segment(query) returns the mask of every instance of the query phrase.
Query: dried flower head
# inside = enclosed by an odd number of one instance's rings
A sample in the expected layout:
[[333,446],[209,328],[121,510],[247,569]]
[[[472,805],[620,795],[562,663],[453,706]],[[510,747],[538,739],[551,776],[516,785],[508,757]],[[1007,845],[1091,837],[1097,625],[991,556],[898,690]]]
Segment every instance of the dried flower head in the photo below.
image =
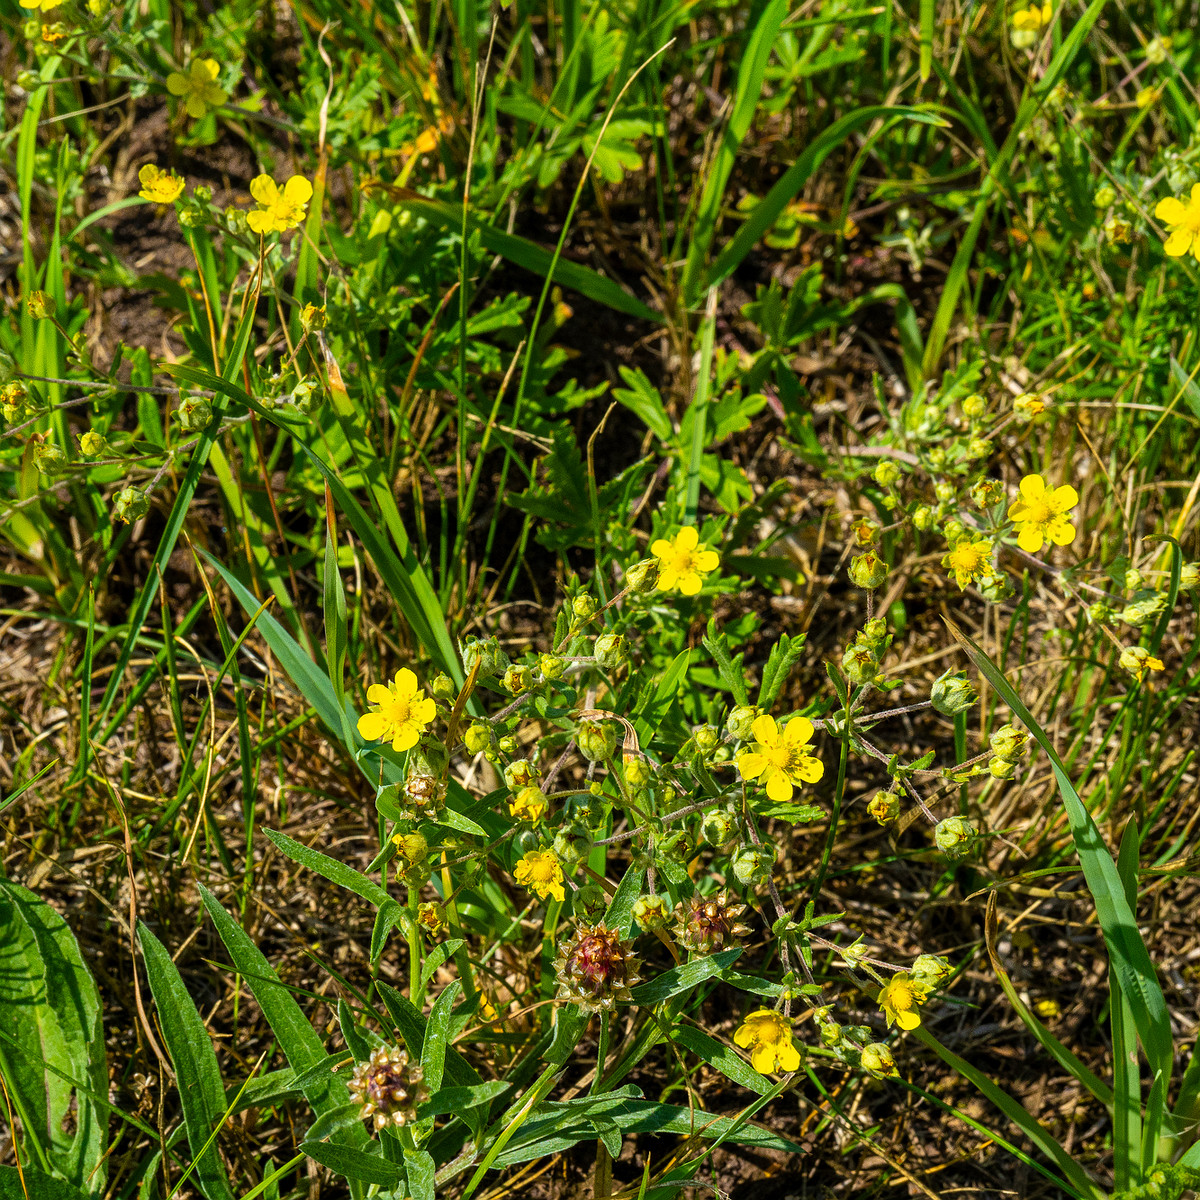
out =
[[746,910],[745,904],[730,903],[727,891],[721,891],[715,895],[705,896],[696,895],[685,902],[680,900],[675,909],[676,932],[679,942],[689,950],[704,954],[716,953],[729,943],[746,937],[751,929],[738,920]]
[[598,923],[593,925],[581,924],[567,943],[554,963],[558,985],[557,999],[579,1005],[585,1012],[610,1011],[619,1003],[632,1002],[630,988],[638,982],[639,959],[632,954],[630,942],[622,940],[619,931]]
[[377,1047],[366,1062],[358,1063],[347,1086],[354,1100],[362,1104],[361,1116],[365,1119],[372,1119],[376,1132],[388,1126],[403,1126],[415,1120],[417,1107],[428,1098],[428,1091],[423,1082],[423,1072],[420,1065],[411,1061],[404,1049]]

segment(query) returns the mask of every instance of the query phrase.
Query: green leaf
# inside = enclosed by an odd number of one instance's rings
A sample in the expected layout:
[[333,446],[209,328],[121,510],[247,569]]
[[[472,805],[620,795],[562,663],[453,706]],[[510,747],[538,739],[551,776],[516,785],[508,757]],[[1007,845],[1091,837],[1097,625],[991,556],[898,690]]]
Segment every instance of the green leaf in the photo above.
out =
[[512,1084],[503,1080],[496,1080],[469,1087],[453,1087],[441,1088],[417,1111],[420,1118],[441,1115],[461,1113],[485,1104],[489,1104],[512,1088]]
[[[392,1020],[404,1041],[411,1056],[423,1060],[427,1023],[423,1015],[406,997],[386,983],[378,982],[377,987]],[[445,1053],[445,1076],[453,1086],[470,1087],[478,1086],[484,1082],[477,1072],[453,1046],[447,1046]]]
[[264,830],[265,835],[280,850],[290,858],[336,884],[367,900],[378,909],[395,902],[385,889],[346,864],[298,842],[284,834],[273,830]]
[[704,1061],[741,1086],[763,1095],[770,1091],[773,1085],[768,1079],[748,1064],[728,1046],[716,1040],[696,1027],[688,1025],[677,1025],[672,1032],[672,1040],[698,1056]]
[[622,937],[628,937],[633,919],[633,906],[641,894],[645,870],[644,866],[633,864],[627,870],[610,901],[605,919],[605,924],[619,931]]
[[139,923],[138,934],[164,1040],[174,1068],[182,1112],[193,1163],[195,1185],[208,1200],[231,1200],[233,1194],[213,1136],[226,1119],[227,1105],[219,1068],[209,1035],[173,961],[164,946],[143,923]]
[[394,1188],[404,1179],[402,1170],[378,1154],[367,1153],[359,1149],[335,1143],[305,1140],[299,1148],[311,1158],[348,1180]]
[[693,989],[703,981],[718,975],[742,954],[741,948],[732,948],[670,969],[654,979],[638,985],[631,990],[635,1002],[644,1005],[654,1004],[679,993]]
[[436,1091],[441,1087],[450,1028],[450,1021],[453,1003],[462,987],[455,979],[439,994],[432,1007],[426,1029],[421,1061],[426,1083],[431,1090]]
[[977,667],[1046,753],[1061,797],[1085,879],[1094,902],[1111,963],[1130,1002],[1137,1030],[1153,1073],[1170,1077],[1173,1061],[1172,1032],[1163,994],[1113,858],[1092,816],[1079,797],[1054,746],[1002,673],[973,640],[947,619],[948,628]]
[[24,1181],[15,1166],[0,1166],[0,1200],[87,1200],[87,1195],[72,1184],[44,1173],[29,1165],[23,1165]]
[[0,1023],[8,1036],[0,1048],[0,1067],[6,1079],[14,1112],[24,1126],[23,1152],[36,1157],[35,1165],[97,1195],[103,1194],[106,1175],[105,1147],[108,1109],[92,1098],[108,1096],[109,1082],[98,992],[69,927],[47,902],[25,889],[0,877]]

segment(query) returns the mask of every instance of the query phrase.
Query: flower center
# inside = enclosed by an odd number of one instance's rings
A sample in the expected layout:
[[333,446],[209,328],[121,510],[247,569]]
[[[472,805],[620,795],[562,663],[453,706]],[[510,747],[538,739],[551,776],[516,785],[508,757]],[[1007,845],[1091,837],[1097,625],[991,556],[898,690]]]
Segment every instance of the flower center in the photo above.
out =
[[909,1010],[913,1007],[914,999],[912,990],[906,982],[893,982],[889,990],[888,997],[889,1006],[894,1010],[900,1012]]
[[534,859],[529,861],[530,873],[531,880],[538,883],[549,883],[554,881],[555,877],[554,863],[547,859]]
[[667,561],[669,566],[676,574],[683,575],[693,573],[696,569],[695,557],[692,551],[675,548]]
[[1053,520],[1054,514],[1048,502],[1044,498],[1028,503],[1024,519],[1026,523],[1038,525],[1047,525]]
[[386,706],[385,719],[394,724],[401,725],[408,723],[411,716],[411,709],[409,699],[405,698],[395,698]]
[[951,567],[968,572],[973,572],[982,564],[983,556],[970,543],[961,545],[953,550],[949,557]]

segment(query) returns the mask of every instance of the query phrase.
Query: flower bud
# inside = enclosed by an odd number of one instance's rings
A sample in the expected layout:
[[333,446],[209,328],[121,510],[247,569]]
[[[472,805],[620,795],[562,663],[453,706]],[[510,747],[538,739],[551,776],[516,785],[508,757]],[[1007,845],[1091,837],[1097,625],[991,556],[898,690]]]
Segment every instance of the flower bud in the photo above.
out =
[[432,680],[431,689],[433,696],[444,701],[456,700],[458,693],[458,689],[451,678],[443,672],[439,672]]
[[948,457],[946,449],[941,446],[935,446],[928,452],[928,459],[930,470],[936,473],[944,472],[947,465]]
[[40,290],[36,290],[30,293],[27,302],[27,310],[34,319],[49,319],[55,316],[56,307],[53,300],[47,292]]
[[649,763],[642,755],[625,754],[623,758],[624,778],[627,785],[634,788],[640,788],[649,783],[652,777],[652,771]]
[[669,909],[667,903],[662,896],[655,894],[640,897],[634,902],[632,913],[634,919],[642,930],[649,932],[663,928],[669,919]]
[[1028,425],[1045,410],[1045,402],[1039,397],[1025,392],[1015,397],[1012,403],[1014,418],[1018,425]]
[[539,658],[539,668],[545,680],[556,680],[561,678],[567,665],[563,658],[548,654],[541,654]]
[[512,735],[505,735],[499,739],[498,747],[502,754],[510,756],[516,752],[518,748],[518,742],[516,737]]
[[872,550],[851,559],[849,570],[849,577],[856,586],[866,589],[875,589],[882,585],[888,575],[888,567]]
[[205,397],[193,394],[185,398],[180,404],[177,411],[181,429],[187,432],[201,432],[208,426],[212,418],[212,408],[210,403]]
[[1135,568],[1130,568],[1124,574],[1124,587],[1130,591],[1136,591],[1144,586],[1144,577],[1141,571]]
[[410,866],[424,865],[428,855],[428,841],[418,830],[406,833],[395,833],[391,839],[397,850],[397,857]]
[[998,480],[984,478],[977,481],[970,490],[970,496],[973,504],[982,510],[993,507],[1002,501],[1005,496],[1003,486]]
[[572,823],[562,827],[556,834],[552,846],[554,852],[566,869],[575,867],[588,856],[592,848],[592,838],[589,831],[582,824]]
[[932,528],[934,521],[934,514],[932,509],[925,505],[921,505],[914,510],[912,516],[914,527],[921,532],[925,532]]
[[962,405],[963,414],[971,421],[978,420],[986,411],[986,400],[977,393],[972,393],[963,400]]
[[519,759],[507,765],[504,769],[504,778],[506,785],[512,790],[516,791],[534,784],[537,778],[537,772],[532,763],[526,759]]
[[249,231],[246,211],[234,206],[228,206],[224,212],[225,223],[229,232],[236,235],[246,235]]
[[305,305],[301,312],[300,319],[301,327],[306,333],[324,329],[327,322],[327,315],[325,306],[310,303]]
[[1112,205],[1116,199],[1116,193],[1114,188],[1107,184],[1104,184],[1097,188],[1094,194],[1093,203],[1096,208],[1102,209],[1106,209]]
[[617,732],[615,725],[609,721],[585,721],[580,727],[576,735],[576,742],[581,754],[591,762],[604,762],[611,758],[616,748]]
[[594,598],[585,592],[576,596],[571,602],[571,610],[574,617],[581,621],[589,620],[596,613],[598,606]]
[[969,439],[965,448],[965,456],[970,460],[976,460],[986,458],[991,454],[993,447],[990,440],[982,437],[974,437]]
[[1027,732],[1010,723],[1000,727],[991,734],[989,740],[989,746],[993,753],[1001,758],[1013,761],[1017,760],[1025,751],[1026,744],[1029,736]]
[[592,922],[599,920],[605,915],[608,905],[608,898],[604,889],[597,883],[589,882],[578,889],[575,894],[573,908],[574,914],[584,920]]
[[423,902],[418,905],[417,922],[431,936],[436,936],[447,928],[445,908],[441,904],[434,902]]
[[16,76],[16,85],[25,91],[30,92],[42,86],[42,81],[38,73],[26,69],[18,72]]
[[126,486],[117,493],[113,502],[113,513],[115,518],[126,523],[131,523],[144,517],[149,512],[149,500],[147,495],[131,486]]
[[977,835],[976,827],[966,818],[955,816],[944,819],[936,826],[934,832],[934,840],[939,850],[951,857],[959,857],[967,853]]
[[619,634],[605,634],[596,639],[593,652],[599,666],[606,669],[615,669],[624,663],[628,659],[624,636]]
[[463,738],[464,744],[470,754],[481,754],[491,746],[491,731],[489,727],[481,723],[473,723],[465,732]]
[[1166,596],[1157,595],[1130,603],[1121,611],[1120,618],[1123,622],[1140,628],[1150,623],[1166,607]]
[[738,705],[731,710],[726,719],[726,730],[730,736],[737,740],[743,741],[748,740],[753,736],[752,725],[757,718],[762,715],[762,710],[756,706],[748,705]]
[[701,837],[712,846],[719,847],[724,846],[733,835],[736,828],[735,820],[730,813],[722,809],[715,809],[706,813],[702,819],[700,827]]
[[895,792],[881,790],[876,793],[867,805],[867,813],[881,825],[885,825],[896,818],[899,813],[899,798]]
[[961,522],[954,518],[952,518],[945,523],[943,533],[948,543],[952,545],[964,537],[966,532],[965,528]]
[[539,821],[547,812],[549,805],[548,797],[540,788],[531,785],[519,788],[509,801],[510,814],[516,819],[532,823]]
[[1002,780],[1012,778],[1015,774],[1017,764],[1016,760],[1010,760],[997,757],[993,757],[988,764],[988,771],[995,778]]
[[997,603],[1013,594],[1013,586],[1010,577],[1002,571],[993,569],[978,580],[977,585],[980,593],[984,599],[991,603]]
[[1112,623],[1113,614],[1109,605],[1102,601],[1096,601],[1087,607],[1087,617],[1090,623],[1105,625]]
[[291,390],[290,399],[299,411],[305,414],[310,414],[318,411],[323,399],[323,394],[319,380],[306,376],[300,379]]
[[936,711],[944,715],[953,715],[967,710],[976,702],[977,696],[965,672],[961,670],[948,669],[932,684],[930,696],[932,705]]
[[710,724],[704,724],[695,727],[692,732],[692,740],[697,748],[703,754],[710,754],[720,742],[720,732]]
[[833,1049],[843,1041],[843,1032],[840,1026],[834,1020],[821,1023],[820,1038],[822,1045],[828,1049]]
[[60,472],[66,467],[68,462],[67,457],[62,450],[51,442],[47,441],[36,445],[34,451],[34,462],[38,470],[47,475],[52,475]]
[[483,640],[470,636],[462,648],[462,659],[465,671],[469,674],[478,666],[478,678],[482,679],[502,676],[510,664],[508,657],[494,637]]
[[96,457],[104,452],[106,448],[106,442],[102,435],[93,431],[89,431],[80,436],[79,442],[80,453],[88,457]]
[[877,464],[873,474],[874,479],[881,487],[892,487],[900,478],[902,473],[900,468],[895,462],[888,459],[884,459]]
[[517,664],[510,664],[504,674],[502,683],[506,690],[515,695],[519,695],[529,690],[533,685],[533,673],[531,668],[525,665]]
[[657,560],[648,558],[631,566],[626,573],[626,587],[635,594],[644,594],[654,590],[657,583],[659,571]]
[[865,549],[872,547],[876,543],[879,532],[879,526],[874,522],[868,519],[861,519],[852,525],[852,532],[856,548]]
[[842,667],[851,683],[855,685],[861,685],[872,681],[878,674],[878,667],[874,655],[867,647],[858,644],[854,644],[847,648],[842,657]]
[[863,1068],[873,1073],[888,1076],[896,1076],[897,1072],[891,1050],[885,1043],[870,1043],[862,1049],[860,1059]]
[[776,859],[776,849],[771,843],[758,846],[744,846],[735,853],[731,861],[734,876],[743,887],[752,888],[767,885]]

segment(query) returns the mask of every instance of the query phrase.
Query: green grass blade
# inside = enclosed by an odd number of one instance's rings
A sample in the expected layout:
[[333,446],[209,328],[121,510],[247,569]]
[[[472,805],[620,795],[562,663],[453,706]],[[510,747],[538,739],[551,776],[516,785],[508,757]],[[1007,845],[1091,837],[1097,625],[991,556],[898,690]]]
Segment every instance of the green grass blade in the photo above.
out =
[[692,423],[691,438],[685,465],[684,523],[688,525],[696,524],[701,478],[701,466],[705,450],[709,397],[711,389],[711,377],[718,293],[715,287],[709,290],[706,313],[700,332],[700,363],[691,409]]
[[209,1142],[226,1117],[226,1096],[217,1061],[208,1032],[169,953],[144,923],[139,923],[139,940],[166,1047],[175,1070],[181,1109],[194,1164],[195,1184],[207,1200],[232,1200],[233,1193],[216,1147]]
[[1024,723],[1049,759],[1088,888],[1092,895],[1111,962],[1130,1001],[1139,1036],[1153,1072],[1170,1075],[1173,1056],[1172,1032],[1163,994],[1116,866],[1095,822],[1075,790],[1049,738],[1001,672],[976,643],[948,620],[949,630],[1009,708]]
[[[1141,1181],[1140,1158],[1142,1137],[1141,1084],[1136,1025],[1129,1000],[1122,989],[1119,976],[1109,964],[1110,998],[1110,1019],[1114,1073],[1113,1130],[1114,1180],[1118,1191],[1124,1190]],[[1132,908],[1136,903],[1139,838],[1136,823],[1131,820],[1126,827],[1118,853],[1118,871],[1125,889],[1126,900]]]

